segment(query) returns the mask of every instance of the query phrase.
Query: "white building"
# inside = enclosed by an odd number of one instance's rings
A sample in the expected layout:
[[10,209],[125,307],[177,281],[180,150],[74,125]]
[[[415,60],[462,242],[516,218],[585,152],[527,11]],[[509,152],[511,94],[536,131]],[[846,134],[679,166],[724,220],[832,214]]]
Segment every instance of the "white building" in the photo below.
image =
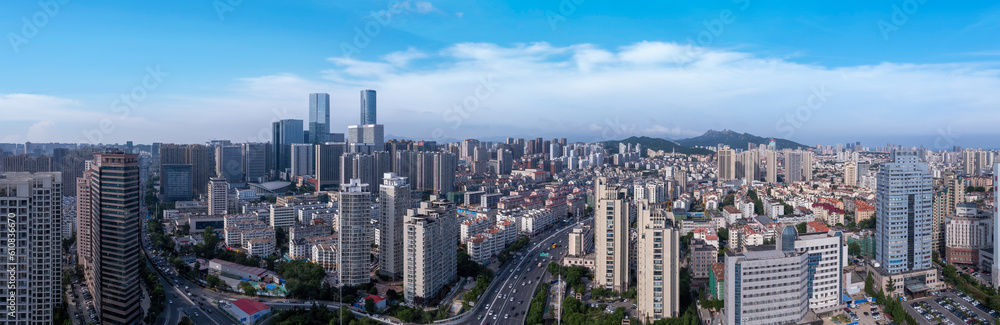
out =
[[456,208],[454,204],[443,200],[436,200],[429,202],[422,202],[420,209],[411,209],[405,217],[403,228],[404,268],[404,298],[408,304],[423,305],[433,300],[444,287],[457,277],[457,253],[454,247],[458,234]]
[[223,215],[227,213],[229,206],[229,185],[225,178],[219,177],[210,178],[208,185],[208,211],[209,215]]
[[352,179],[347,183],[341,185],[341,189],[338,193],[339,209],[337,226],[339,238],[338,249],[339,285],[356,286],[369,282],[369,262],[370,244],[366,232],[371,221],[371,193],[366,190],[367,184],[362,184],[359,179]]
[[275,253],[275,242],[273,239],[261,238],[256,238],[247,241],[245,249],[248,257],[259,257],[264,258],[269,256]]

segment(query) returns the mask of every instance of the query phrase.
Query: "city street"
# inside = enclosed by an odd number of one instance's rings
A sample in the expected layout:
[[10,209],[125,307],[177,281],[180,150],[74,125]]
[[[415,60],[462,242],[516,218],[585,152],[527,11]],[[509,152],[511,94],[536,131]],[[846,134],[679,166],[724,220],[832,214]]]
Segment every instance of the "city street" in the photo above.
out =
[[[439,324],[524,324],[527,311],[539,282],[548,280],[547,267],[549,262],[559,262],[567,251],[566,245],[568,241],[567,232],[579,223],[570,222],[562,225],[563,228],[555,228],[534,238],[524,255],[520,256],[515,255],[505,266],[500,268],[491,286],[485,291],[481,297],[494,297],[490,299],[481,299],[464,317]],[[547,251],[551,256],[543,258],[538,255]],[[558,248],[553,249],[551,244],[561,242]],[[584,219],[579,222],[590,222],[591,219]],[[542,263],[542,267],[538,267],[538,263]]]

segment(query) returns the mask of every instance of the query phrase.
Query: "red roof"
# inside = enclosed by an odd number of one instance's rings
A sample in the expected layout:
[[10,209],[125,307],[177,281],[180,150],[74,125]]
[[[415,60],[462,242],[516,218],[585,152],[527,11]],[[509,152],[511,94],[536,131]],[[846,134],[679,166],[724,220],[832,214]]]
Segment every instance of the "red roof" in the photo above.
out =
[[240,299],[233,302],[234,305],[248,315],[253,315],[261,311],[270,309],[270,307],[258,301],[249,299]]
[[386,299],[376,295],[370,295],[364,298],[366,299],[363,300],[372,299],[374,303],[378,303]]

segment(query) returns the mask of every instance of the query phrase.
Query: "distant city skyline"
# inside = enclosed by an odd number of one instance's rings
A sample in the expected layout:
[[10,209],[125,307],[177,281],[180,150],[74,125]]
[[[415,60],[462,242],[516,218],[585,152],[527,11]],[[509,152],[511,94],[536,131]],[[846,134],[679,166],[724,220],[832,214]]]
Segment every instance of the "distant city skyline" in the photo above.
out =
[[[789,4],[772,8],[736,0],[709,4],[637,3],[633,6],[587,1],[568,11],[556,4],[516,1],[493,5],[448,1],[400,1],[392,8],[383,3],[245,3],[221,12],[205,4],[138,4],[115,0],[113,4],[67,3],[32,37],[0,47],[0,70],[13,77],[0,81],[0,142],[200,143],[212,139],[264,142],[272,121],[308,118],[308,93],[330,93],[331,132],[341,132],[359,120],[359,90],[378,90],[378,121],[390,136],[433,140],[503,137],[561,137],[588,142],[642,136],[677,139],[699,135],[709,129],[731,129],[766,137],[779,137],[810,145],[854,141],[948,148],[952,146],[987,147],[997,134],[1000,76],[995,45],[982,42],[1000,30],[1000,6],[983,3],[944,7],[923,5],[904,22],[896,25],[892,3]],[[10,3],[0,13],[0,29],[22,35],[22,19],[41,11],[36,3]],[[76,47],[81,40],[94,46]]]

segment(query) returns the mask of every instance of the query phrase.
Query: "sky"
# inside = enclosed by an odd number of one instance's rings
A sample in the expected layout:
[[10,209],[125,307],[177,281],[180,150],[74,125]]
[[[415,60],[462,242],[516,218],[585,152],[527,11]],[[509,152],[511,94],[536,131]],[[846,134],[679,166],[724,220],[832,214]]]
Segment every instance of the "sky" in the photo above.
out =
[[890,143],[947,149],[955,145],[995,147],[1000,120],[1000,6],[987,1],[948,3],[930,0],[833,2],[730,0],[684,1],[472,1],[468,0],[322,1],[113,1],[41,0],[0,3],[0,63],[0,142],[202,143],[215,138],[241,142],[270,140],[270,123],[280,119],[308,119],[308,93],[331,93],[332,130],[342,132],[360,120],[360,89],[378,91],[378,122],[385,125],[387,137],[446,141],[452,139],[514,137],[565,137],[573,141],[599,141],[641,136],[681,139],[723,129],[788,139],[809,145],[859,141],[871,146]]

